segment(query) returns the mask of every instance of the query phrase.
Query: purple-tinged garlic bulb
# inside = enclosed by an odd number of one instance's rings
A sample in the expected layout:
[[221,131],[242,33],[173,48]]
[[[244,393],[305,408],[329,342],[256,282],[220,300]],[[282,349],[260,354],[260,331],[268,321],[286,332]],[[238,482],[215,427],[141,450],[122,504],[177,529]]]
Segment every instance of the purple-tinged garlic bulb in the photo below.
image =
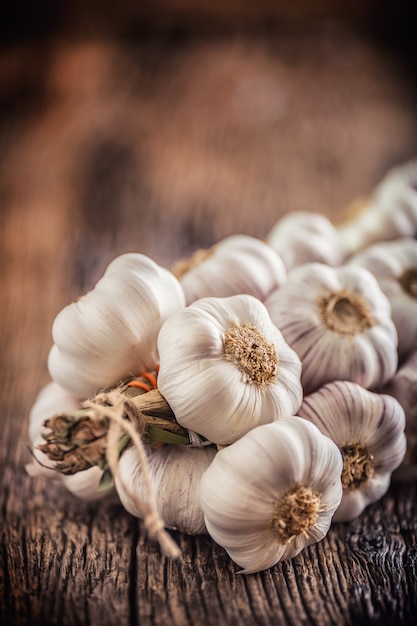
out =
[[398,349],[400,360],[404,358],[413,351],[417,349],[417,240],[409,238],[402,238],[388,242],[380,242],[366,248],[350,259],[350,263],[366,268],[375,276],[381,289],[387,297],[391,306],[391,314],[398,333]]
[[362,267],[346,265],[336,268],[317,263],[309,263],[292,270],[283,286],[272,293],[265,302],[273,322],[279,328],[288,344],[296,351],[302,362],[301,378],[305,394],[310,393],[326,383],[335,380],[350,380],[369,388],[380,386],[392,377],[396,370],[398,361],[396,328],[392,320],[389,301],[370,272]]
[[397,371],[392,379],[382,388],[382,392],[393,396],[401,405],[405,411],[406,421],[405,431],[407,440],[407,451],[404,459],[401,465],[394,473],[393,478],[398,481],[408,482],[417,480],[417,350],[410,354],[410,355]]
[[400,465],[406,452],[405,421],[404,410],[396,399],[388,395],[375,393],[365,389],[358,384],[347,381],[330,382],[304,398],[299,414],[317,426],[321,432],[337,444],[343,457],[343,467],[341,475],[343,494],[341,502],[334,515],[334,521],[348,521],[354,519],[370,504],[380,499],[388,489],[393,471]]

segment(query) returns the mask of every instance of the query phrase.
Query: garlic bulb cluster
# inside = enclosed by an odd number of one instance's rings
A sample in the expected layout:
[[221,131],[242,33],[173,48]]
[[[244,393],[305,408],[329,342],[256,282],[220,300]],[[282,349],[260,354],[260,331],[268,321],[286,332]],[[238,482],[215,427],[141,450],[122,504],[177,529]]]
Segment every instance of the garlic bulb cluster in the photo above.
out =
[[154,369],[158,361],[156,338],[161,325],[171,314],[185,306],[185,299],[181,286],[172,273],[144,255],[128,252],[112,261],[95,287],[78,301],[67,306],[56,316],[52,330],[54,344],[49,354],[48,364],[50,375],[54,381],[78,397],[88,397],[104,388],[114,386],[130,375],[135,375],[140,372]]
[[251,295],[238,295],[225,298],[203,298],[172,315],[163,325],[158,336],[158,349],[160,357],[160,369],[158,377],[159,390],[172,408],[179,424],[206,437],[210,441],[217,444],[228,444],[239,438],[255,426],[273,421],[283,416],[296,414],[302,400],[302,389],[300,380],[301,364],[296,352],[288,346],[281,333],[272,322],[264,305]]
[[276,223],[266,237],[266,242],[281,256],[287,271],[309,262],[318,262],[333,266],[340,265],[344,259],[337,230],[330,220],[321,214],[300,211],[286,214]]
[[207,250],[198,250],[190,260],[178,262],[173,268],[173,272],[179,278],[185,294],[187,305],[203,297],[224,297],[241,294],[250,294],[262,301],[270,292],[285,282],[286,272],[282,259],[273,249],[264,242],[254,237],[246,235],[232,235],[222,240],[211,248]]
[[417,160],[397,166],[388,172],[369,197],[361,202],[354,212],[352,216],[339,225],[337,229],[341,244],[346,255],[350,255],[378,241],[386,241],[404,237],[414,237],[417,233]]
[[[157,507],[167,527],[175,529],[188,534],[199,534],[207,532],[200,503],[200,487],[201,477],[214,458],[217,451],[214,446],[196,448],[178,445],[167,445],[149,452],[148,461],[152,487]],[[121,501],[125,508],[134,516],[141,516],[131,496],[132,492],[142,500],[146,502],[149,496],[143,478],[143,470],[136,450],[131,446],[122,455],[119,463],[120,477],[116,479],[115,486]]]
[[349,521],[358,516],[367,505],[380,499],[387,491],[391,481],[391,475],[403,460],[406,451],[405,424],[405,416],[403,408],[397,400],[391,396],[372,392],[355,383],[347,381],[336,381],[327,384],[304,399],[298,414],[317,426],[321,432],[337,444],[343,456],[343,469],[341,475],[343,490],[342,500],[333,517],[333,521]]
[[393,477],[417,478],[417,242],[411,238],[417,234],[417,161],[390,172],[374,192],[363,212],[336,228],[324,216],[297,212],[280,219],[264,241],[244,235],[229,236],[207,251],[199,251],[186,263],[179,262],[171,272],[135,252],[115,258],[93,290],[58,314],[52,327],[54,344],[47,359],[52,382],[42,390],[31,409],[29,435],[35,448],[34,461],[27,469],[31,475],[60,476],[67,489],[86,499],[101,497],[102,478],[112,474],[121,502],[131,514],[143,518],[149,533],[167,547],[162,524],[189,534],[208,533],[246,573],[256,572],[295,556],[305,547],[324,538],[332,521],[350,521],[385,494]]
[[33,449],[34,461],[25,467],[30,476],[44,476],[50,479],[60,479],[68,490],[81,499],[92,500],[102,498],[106,492],[100,492],[99,487],[103,472],[96,466],[82,472],[67,476],[56,472],[53,464],[48,457],[36,447],[44,441],[41,433],[45,432],[44,422],[58,411],[72,411],[80,408],[80,401],[69,392],[60,387],[57,383],[50,382],[40,391],[31,409],[29,417],[29,436]]
[[334,512],[340,503],[342,492],[340,477],[342,469],[342,459],[336,444],[320,433],[319,429],[300,417],[285,417],[276,422],[256,428],[231,445],[219,451],[201,479],[201,503],[208,531],[214,540],[223,547],[237,564],[244,568],[242,573],[250,573],[269,568],[279,561],[294,557],[306,546],[322,539],[328,531]]
[[350,380],[368,388],[380,386],[393,376],[398,365],[397,334],[392,318],[389,301],[370,272],[362,267],[346,265],[336,268],[317,263],[307,263],[291,271],[285,284],[270,295],[265,302],[273,322],[281,331],[286,341],[298,354],[302,362],[302,384],[306,394],[333,380]]
[[385,242],[380,242],[366,248],[350,259],[350,263],[358,265],[367,269],[375,276],[380,287],[387,297],[391,306],[391,314],[398,333],[398,352],[401,360],[417,348],[417,240],[409,238],[402,238],[393,241]]

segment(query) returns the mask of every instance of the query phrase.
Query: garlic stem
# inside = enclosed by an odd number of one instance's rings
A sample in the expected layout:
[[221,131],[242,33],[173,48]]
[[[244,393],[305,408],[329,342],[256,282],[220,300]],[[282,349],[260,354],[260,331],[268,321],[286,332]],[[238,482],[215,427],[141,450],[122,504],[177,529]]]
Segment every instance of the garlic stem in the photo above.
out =
[[179,280],[187,273],[197,267],[203,262],[215,253],[216,247],[217,246],[213,246],[207,249],[198,249],[193,253],[191,257],[177,261],[172,267],[171,270],[175,277]]
[[[95,407],[111,407],[114,403],[109,400],[108,394],[104,393],[85,403],[83,409],[59,414],[45,421],[45,427],[52,431],[44,435],[45,443],[37,447],[54,462],[56,471],[66,475],[74,474],[96,465],[103,469],[107,469],[107,449],[110,420],[103,412],[98,416]],[[131,386],[112,391],[113,396],[118,393],[123,403],[122,417],[132,423],[146,444],[155,442],[184,444],[190,442],[188,431],[178,424],[169,405],[157,389],[144,393]],[[123,433],[117,444],[119,456],[130,440],[130,437]]]
[[224,352],[227,359],[235,363],[242,372],[247,380],[257,384],[263,388],[267,382],[274,381],[279,361],[274,343],[268,342],[264,335],[256,327],[246,324],[239,325],[237,324],[227,330],[224,334],[223,345],[224,343]]
[[273,515],[272,524],[273,529],[278,541],[283,544],[288,544],[295,537],[300,534],[307,538],[308,532],[316,523],[320,512],[324,511],[326,507],[321,502],[320,493],[302,485],[297,485],[282,495],[276,507]]
[[321,314],[324,322],[328,328],[340,334],[354,335],[372,327],[375,323],[368,305],[365,299],[353,293],[346,289],[342,289],[340,292],[332,294],[330,296],[321,298],[320,303]]
[[343,459],[343,468],[341,477],[343,489],[347,491],[356,489],[370,478],[374,476],[375,471],[374,466],[374,456],[365,446],[358,442],[340,446]]

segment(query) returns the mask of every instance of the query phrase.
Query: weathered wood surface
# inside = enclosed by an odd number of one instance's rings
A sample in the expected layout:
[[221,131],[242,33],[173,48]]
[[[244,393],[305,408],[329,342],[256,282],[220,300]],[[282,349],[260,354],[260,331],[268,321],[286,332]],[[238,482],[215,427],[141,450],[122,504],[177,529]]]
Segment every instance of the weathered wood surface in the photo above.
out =
[[23,467],[30,461],[26,417],[37,392],[48,380],[46,364],[52,322],[59,309],[93,285],[114,255],[135,249],[166,265],[235,231],[263,237],[279,216],[290,210],[317,210],[337,219],[350,199],[367,192],[392,165],[414,156],[417,150],[417,113],[413,79],[394,51],[338,22],[326,21],[291,28],[194,35],[171,29],[138,40],[58,39],[10,44],[0,51],[1,370],[0,623],[10,625],[189,625],[412,624],[417,613],[417,486],[393,486],[383,499],[350,524],[334,525],[325,539],[290,561],[256,575],[240,576],[225,552],[205,536],[192,538],[174,532],[183,554],[175,563],[161,555],[156,544],[147,540],[142,525],[115,502],[83,503],[49,480],[28,478]]

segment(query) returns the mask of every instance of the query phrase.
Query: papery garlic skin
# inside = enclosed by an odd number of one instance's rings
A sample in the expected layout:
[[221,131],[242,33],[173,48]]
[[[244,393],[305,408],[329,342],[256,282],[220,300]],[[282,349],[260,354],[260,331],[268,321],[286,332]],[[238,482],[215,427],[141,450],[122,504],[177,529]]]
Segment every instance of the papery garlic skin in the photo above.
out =
[[[148,462],[150,478],[157,509],[167,527],[192,535],[207,533],[203,514],[200,503],[200,483],[202,474],[209,466],[218,451],[214,446],[196,448],[180,445],[166,445],[148,453]],[[139,457],[135,448],[130,447],[122,455],[119,462],[119,476],[115,482],[116,489],[122,503],[128,512],[137,517],[141,516],[132,498],[131,493],[145,502],[149,501]]]
[[391,314],[398,333],[398,350],[401,360],[417,348],[417,240],[409,238],[402,238],[388,242],[380,242],[368,247],[350,259],[350,263],[366,268],[375,276],[381,289],[387,297],[391,306]]
[[78,397],[88,397],[101,390],[116,385],[127,376],[136,375],[142,371],[152,371],[158,362],[156,339],[161,325],[174,312],[186,306],[182,287],[172,273],[144,255],[127,252],[111,262],[93,290],[83,296],[80,300],[65,307],[57,316],[53,324],[52,334],[55,342],[49,354],[48,367],[53,380]]
[[333,266],[340,265],[344,259],[337,231],[328,218],[320,214],[300,211],[286,214],[276,223],[266,237],[266,242],[280,255],[288,271],[307,262],[318,262]]
[[[280,256],[268,245],[259,239],[246,235],[231,235],[214,245],[210,250],[197,252],[198,261],[194,262],[192,257],[189,269],[182,274],[179,279],[185,293],[187,305],[199,299],[206,297],[224,297],[241,294],[250,294],[262,301],[270,292],[285,282],[286,272],[284,264]],[[176,264],[180,273],[182,264]]]
[[339,225],[337,229],[341,243],[346,255],[354,254],[360,250],[378,241],[387,241],[403,237],[414,237],[417,233],[417,159],[407,163],[399,165],[390,170],[372,192],[369,198],[363,201],[359,211]]
[[[340,502],[342,494],[340,475],[342,468],[342,458],[336,445],[320,433],[319,429],[300,417],[285,417],[276,422],[253,429],[238,441],[220,451],[204,474],[201,481],[201,503],[205,517],[207,529],[212,538],[226,550],[235,563],[244,568],[242,573],[252,573],[272,567],[279,561],[294,557],[305,547],[322,539],[327,533],[335,510]],[[276,518],[277,510],[289,491],[302,487],[308,493],[317,494],[317,508],[313,524],[284,542],[279,538],[279,528],[285,529],[284,521]]]
[[73,475],[65,475],[58,473],[55,469],[55,463],[50,460],[47,455],[37,449],[38,445],[44,443],[42,433],[47,432],[43,423],[49,418],[61,412],[72,411],[80,409],[80,400],[54,382],[49,382],[38,394],[30,411],[29,420],[29,436],[33,449],[34,461],[25,467],[31,477],[44,476],[49,479],[61,481],[69,491],[81,499],[90,501],[102,498],[109,493],[98,490],[103,471],[96,466]]
[[406,452],[405,421],[404,411],[399,402],[389,395],[372,392],[351,381],[335,381],[324,386],[315,392],[305,397],[298,414],[316,425],[322,433],[334,441],[343,453],[345,463],[342,478],[344,488],[342,500],[334,515],[333,521],[350,521],[359,515],[369,504],[377,501],[387,492],[393,471],[400,465]]
[[309,263],[294,269],[290,272],[284,285],[271,294],[265,302],[272,320],[281,331],[286,341],[298,354],[302,362],[302,384],[306,394],[333,380],[351,380],[369,388],[377,387],[392,377],[396,370],[398,361],[396,328],[391,318],[391,308],[387,298],[380,288],[374,276],[367,270],[358,266],[349,265],[333,268],[317,263]]
[[[214,443],[221,444],[231,443],[259,424],[271,422],[285,415],[296,413],[302,401],[302,389],[300,380],[301,364],[297,354],[287,345],[280,332],[272,322],[264,305],[254,297],[247,295],[239,295],[226,298],[204,298],[171,316],[162,327],[158,337],[158,348],[160,356],[160,368],[158,378],[159,390],[173,410],[177,420],[182,426],[198,433]],[[248,330],[248,341],[238,345],[237,352],[248,350],[250,359],[259,360],[260,374],[267,373],[267,380],[256,381],[235,362],[228,350],[227,340],[233,332],[239,339],[241,330],[243,338]],[[272,368],[266,373],[267,366]],[[252,374],[259,374],[256,369]]]

